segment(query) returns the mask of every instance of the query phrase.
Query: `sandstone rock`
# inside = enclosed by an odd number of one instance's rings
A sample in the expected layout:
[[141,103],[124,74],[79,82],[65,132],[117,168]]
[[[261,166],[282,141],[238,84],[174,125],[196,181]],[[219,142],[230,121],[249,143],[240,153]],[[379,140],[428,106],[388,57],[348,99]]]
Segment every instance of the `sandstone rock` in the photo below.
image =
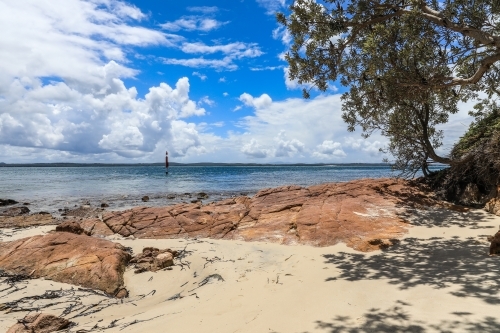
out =
[[13,227],[20,228],[36,226],[45,225],[52,225],[57,223],[57,219],[54,219],[52,215],[40,214],[33,214],[31,215],[23,215],[11,217],[4,217],[0,216],[0,228],[11,228]]
[[143,196],[141,200],[144,202],[148,202],[149,200],[149,196]]
[[126,252],[124,247],[106,240],[64,232],[58,232],[50,234],[21,239],[16,241],[0,243],[0,268],[10,274],[28,275],[34,278],[44,278],[60,282],[68,283],[101,290],[112,295],[123,285],[123,273],[131,255]]
[[493,237],[489,237],[488,241],[489,240],[491,242],[490,247],[489,254],[492,255],[496,255],[500,254],[500,231],[498,231]]
[[42,313],[33,313],[27,315],[16,324],[9,329],[6,333],[49,333],[59,331],[68,327],[72,323],[66,319],[54,316],[54,315]]
[[79,224],[83,228],[86,235],[90,235],[98,237],[104,237],[113,235],[114,233],[108,226],[99,219],[97,218],[93,218],[95,219],[86,219],[82,220]]
[[329,246],[343,241],[350,247],[363,251],[375,250],[389,245],[406,232],[407,228],[402,212],[409,207],[431,206],[435,205],[448,208],[454,208],[435,199],[432,193],[409,181],[390,179],[363,179],[344,183],[335,183],[318,185],[305,188],[298,186],[287,186],[259,191],[253,198],[243,196],[203,205],[199,202],[185,203],[164,207],[139,207],[124,211],[103,213],[102,222],[112,233],[117,233],[125,237],[133,236],[137,238],[180,238],[191,237],[274,242],[284,244],[306,244],[316,246]]
[[121,299],[126,298],[128,298],[129,294],[128,290],[124,288],[121,288],[115,293],[114,297]]
[[175,199],[176,196],[172,194],[169,194],[169,196],[168,194],[166,198],[172,200],[170,199]]
[[67,221],[60,224],[56,227],[56,232],[67,232],[79,235],[84,233],[84,230],[77,221]]
[[10,199],[0,199],[0,207],[2,206],[6,206],[15,204],[19,203],[17,201]]
[[99,208],[93,208],[89,206],[91,205],[84,205],[73,209],[69,209],[65,208],[63,214],[60,215],[65,216],[76,217],[85,218],[96,218],[102,213],[103,209]]
[[493,189],[491,194],[490,192],[490,198],[491,198],[485,205],[484,209],[488,212],[500,216],[500,186],[497,186],[497,188]]
[[18,207],[13,207],[5,209],[1,211],[0,212],[0,216],[2,216],[13,217],[27,214],[31,211],[27,208],[28,207],[22,206]]
[[177,252],[169,249],[164,250],[160,250],[156,248],[148,247],[144,248],[142,253],[135,256],[130,260],[130,263],[133,264],[136,269],[135,273],[141,273],[147,271],[152,271],[154,272],[167,267],[173,266],[173,260]]

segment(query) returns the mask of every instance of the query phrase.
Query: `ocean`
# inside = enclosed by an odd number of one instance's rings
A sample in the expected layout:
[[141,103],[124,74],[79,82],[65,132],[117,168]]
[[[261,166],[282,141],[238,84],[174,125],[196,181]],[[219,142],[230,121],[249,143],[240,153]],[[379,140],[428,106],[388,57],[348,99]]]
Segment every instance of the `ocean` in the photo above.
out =
[[330,182],[342,182],[362,178],[375,178],[397,176],[387,165],[340,165],[304,166],[171,166],[166,176],[164,166],[154,166],[134,165],[132,166],[94,166],[72,167],[0,167],[0,199],[13,199],[22,203],[29,203],[31,211],[46,211],[55,214],[59,209],[75,207],[87,202],[98,207],[103,202],[108,203],[111,209],[122,209],[143,204],[141,198],[147,195],[150,199],[147,205],[158,206],[195,200],[201,192],[208,194],[208,199],[203,199],[203,202],[212,201],[239,195],[253,195],[260,189],[285,185],[297,185],[306,186]]

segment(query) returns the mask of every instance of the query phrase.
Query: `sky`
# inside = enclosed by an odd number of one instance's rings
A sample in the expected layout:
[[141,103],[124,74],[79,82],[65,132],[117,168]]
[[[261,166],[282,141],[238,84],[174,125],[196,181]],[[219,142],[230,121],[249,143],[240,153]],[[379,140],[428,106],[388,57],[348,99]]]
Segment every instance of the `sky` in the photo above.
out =
[[[0,0],[0,153],[0,162],[13,163],[48,162],[111,163],[161,163],[167,150],[171,161],[182,162],[272,163],[379,163],[386,156],[379,151],[388,140],[376,133],[366,140],[361,137],[361,131],[349,132],[341,117],[341,95],[347,88],[334,84],[324,93],[313,90],[310,100],[303,99],[300,85],[288,79],[284,55],[290,46],[290,35],[276,23],[275,12],[287,12],[291,0],[161,0],[151,1],[83,0]],[[444,127],[446,141],[440,153],[446,153],[458,137],[463,134],[471,120],[466,113],[472,108],[471,103],[462,106]]]

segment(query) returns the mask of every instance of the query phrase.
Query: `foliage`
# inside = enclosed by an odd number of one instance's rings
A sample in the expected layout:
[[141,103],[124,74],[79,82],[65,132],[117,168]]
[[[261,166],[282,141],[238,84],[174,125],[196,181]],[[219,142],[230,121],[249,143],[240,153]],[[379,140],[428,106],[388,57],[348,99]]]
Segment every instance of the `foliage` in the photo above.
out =
[[[321,91],[326,91],[329,85],[336,81],[350,89],[343,97],[343,118],[351,131],[360,126],[366,138],[376,130],[391,139],[386,150],[396,157],[395,167],[411,173],[421,168],[426,172],[428,160],[450,164],[458,162],[452,158],[439,156],[435,151],[442,143],[443,133],[437,130],[436,126],[447,122],[449,115],[458,112],[457,103],[477,97],[480,91],[490,95],[496,92],[500,70],[496,63],[500,61],[500,2],[496,0],[399,0],[296,0],[288,17],[281,13],[277,15],[278,21],[286,27],[294,40],[286,59],[290,65],[289,76],[300,83],[311,83]],[[310,91],[304,89],[304,97],[308,98]]]

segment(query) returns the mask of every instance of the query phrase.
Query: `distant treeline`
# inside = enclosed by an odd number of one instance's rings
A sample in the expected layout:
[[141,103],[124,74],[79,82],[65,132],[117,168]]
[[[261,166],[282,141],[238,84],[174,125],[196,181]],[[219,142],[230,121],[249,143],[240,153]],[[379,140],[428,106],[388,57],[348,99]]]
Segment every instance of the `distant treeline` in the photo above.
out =
[[[247,163],[212,163],[208,162],[192,163],[184,163],[170,162],[169,166],[260,166],[264,167],[273,166],[327,166],[331,165],[340,166],[382,166],[389,167],[391,164],[383,163],[316,163],[308,164],[304,163],[288,164],[269,164]],[[0,162],[0,167],[108,167],[113,166],[117,167],[147,166],[164,166],[164,163],[90,163],[30,163],[22,164],[18,163],[14,164],[9,164]]]

